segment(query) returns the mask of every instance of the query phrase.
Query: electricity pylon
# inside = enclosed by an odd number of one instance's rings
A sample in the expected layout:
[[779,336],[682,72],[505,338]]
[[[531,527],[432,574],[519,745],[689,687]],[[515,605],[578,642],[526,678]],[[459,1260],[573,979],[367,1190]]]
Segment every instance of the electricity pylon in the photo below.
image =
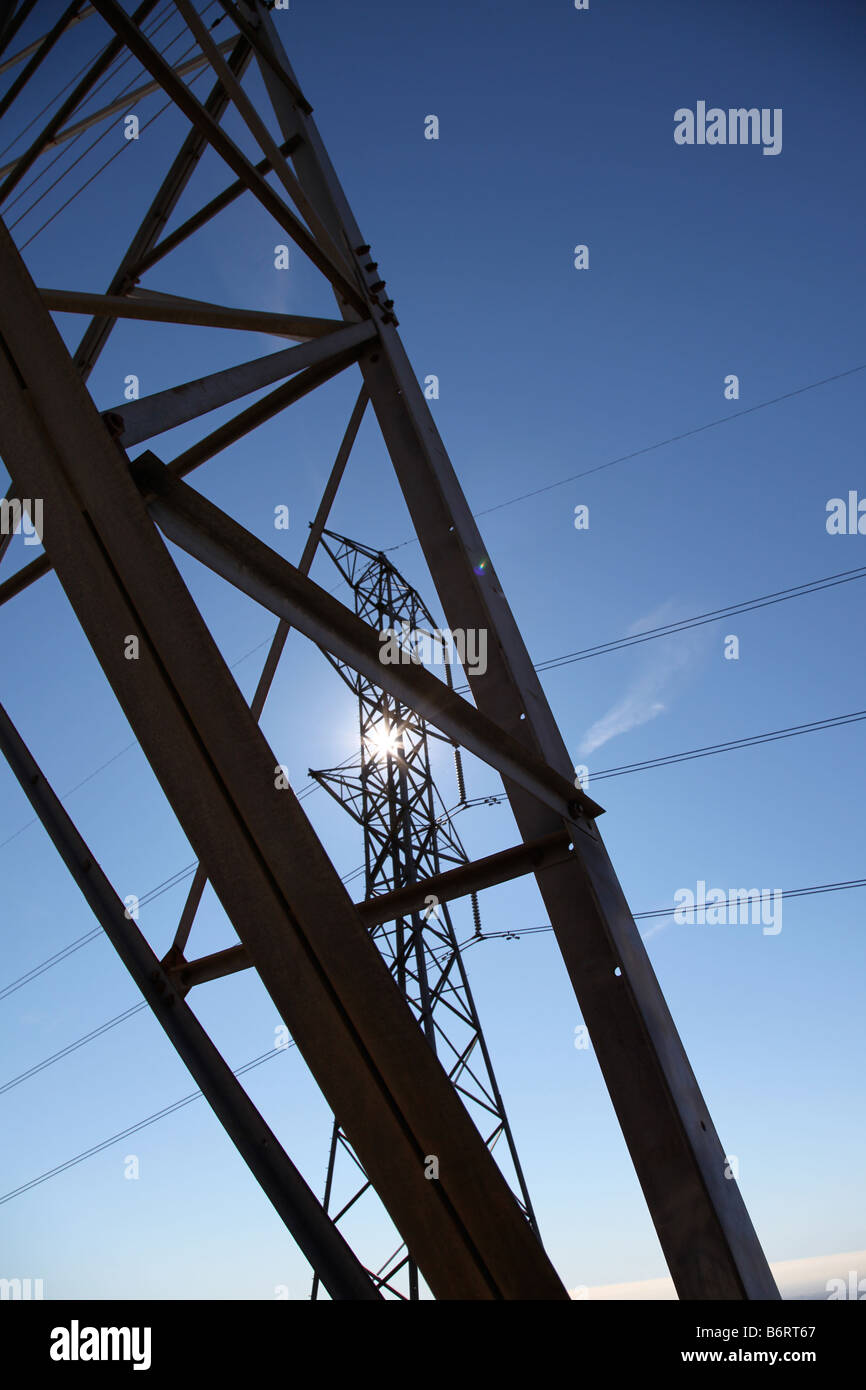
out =
[[[683,1298],[775,1298],[778,1292],[596,825],[601,808],[574,784],[572,763],[438,431],[399,339],[393,301],[341,189],[267,6],[260,0],[219,0],[232,37],[217,43],[188,0],[174,2],[215,85],[202,103],[143,30],[158,0],[142,0],[130,17],[116,0],[93,0],[87,23],[104,25],[109,42],[2,180],[0,205],[53,144],[117,111],[116,103],[75,121],[77,109],[120,54],[133,57],[149,75],[140,93],[160,88],[191,127],[104,293],[36,286],[4,224],[0,232],[0,446],[14,500],[44,507],[43,554],[0,584],[1,603],[53,570],[200,864],[171,949],[160,962],[106,879],[5,714],[0,719],[0,743],[22,786],[113,944],[228,1132],[333,1297],[381,1297],[373,1280],[286,1155],[186,1004],[189,989],[241,969],[255,969],[436,1298],[566,1298],[565,1289],[368,933],[371,926],[524,874],[534,873],[678,1294]],[[257,722],[291,626],[500,774],[521,837],[516,846],[354,905],[290,787],[283,785]],[[471,703],[419,664],[382,664],[377,631],[310,580],[308,571],[367,404],[372,407],[450,629],[486,634],[487,669],[468,672]],[[300,562],[294,567],[184,481],[189,474],[319,385],[357,365],[363,384]],[[168,295],[138,282],[241,195],[250,194],[320,273],[335,295],[338,317],[269,313]],[[85,382],[119,319],[268,332],[298,345],[100,413]],[[276,635],[251,706],[246,706],[164,542],[168,539],[278,617]],[[131,448],[266,386],[275,388],[167,462],[150,450],[131,460]],[[237,933],[238,945],[198,959],[186,956],[197,905],[209,880]],[[233,180],[189,217],[166,230],[205,150],[222,158]],[[3,115],[85,7],[72,0],[0,101]],[[75,353],[68,352],[50,312],[86,314],[91,320]],[[247,158],[220,123],[230,105],[263,153],[258,164]],[[241,83],[251,61],[259,68],[271,114],[260,112]],[[21,0],[0,31],[0,54],[33,4]],[[425,1156],[438,1157],[439,1178],[426,1180]]]
[[[358,701],[359,749],[356,763],[309,773],[356,822],[363,832],[365,901],[435,879],[449,867],[468,864],[469,858],[432,775],[430,743],[441,737],[424,718],[328,652],[324,654]],[[491,1151],[504,1138],[513,1189],[537,1234],[537,1224],[507,1114],[479,1019],[449,905],[429,893],[424,906],[373,928],[372,935],[395,980]],[[406,659],[421,659],[424,641],[432,647],[432,659],[443,661],[451,684],[451,652],[445,648],[432,615],[417,592],[383,553],[326,530],[321,543],[352,591],[354,612],[381,633],[392,633]],[[337,1119],[332,1126],[323,1204],[336,1223],[353,1210],[370,1185]],[[419,1298],[418,1265],[402,1244],[376,1270],[379,1286],[402,1295],[394,1280],[404,1270],[409,1299]],[[453,747],[460,802],[466,799],[459,748]],[[471,895],[476,940],[482,934],[476,893]],[[436,1155],[429,1155],[428,1172],[435,1173]],[[314,1277],[313,1298],[319,1285]]]

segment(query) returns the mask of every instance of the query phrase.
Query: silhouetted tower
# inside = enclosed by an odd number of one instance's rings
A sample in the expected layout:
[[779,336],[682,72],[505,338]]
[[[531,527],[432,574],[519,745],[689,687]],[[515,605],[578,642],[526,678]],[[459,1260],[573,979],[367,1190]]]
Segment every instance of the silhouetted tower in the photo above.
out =
[[[323,653],[358,700],[359,751],[356,763],[309,773],[349,814],[363,831],[365,901],[431,879],[450,868],[470,862],[438,788],[431,767],[431,739],[453,747],[459,803],[466,801],[460,749],[408,706],[327,652]],[[537,1229],[527,1187],[475,1005],[449,905],[431,894],[422,910],[409,911],[372,929],[373,938],[429,1041],[491,1150],[503,1139],[506,1173],[531,1224]],[[320,541],[352,590],[354,611],[378,632],[394,631],[406,656],[439,658],[451,687],[450,651],[423,600],[383,553],[327,530]],[[348,1216],[371,1185],[338,1122],[334,1120],[323,1202],[336,1224]],[[419,1297],[418,1267],[402,1243],[374,1272],[379,1287],[404,1296],[394,1281],[401,1272],[410,1299]],[[477,894],[470,895],[475,938],[482,936]],[[314,1276],[313,1297],[317,1296],[319,1280]]]

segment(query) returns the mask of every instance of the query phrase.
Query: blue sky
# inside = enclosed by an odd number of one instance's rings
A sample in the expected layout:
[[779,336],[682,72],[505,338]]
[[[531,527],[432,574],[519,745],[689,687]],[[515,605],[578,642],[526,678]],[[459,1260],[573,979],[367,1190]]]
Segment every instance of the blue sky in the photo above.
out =
[[[721,419],[715,427],[490,512],[480,529],[536,662],[866,564],[866,537],[827,535],[827,500],[866,490],[862,450],[862,373],[842,375],[865,363],[862,257],[863,36],[852,4],[685,5],[445,4],[431,11],[377,0],[365,7],[297,1],[276,19],[335,166],[398,309],[401,334],[419,378],[440,377],[434,415],[473,509],[479,512]],[[754,925],[643,924],[648,950],[769,1259],[783,1262],[863,1249],[863,890],[787,900],[777,936]],[[43,1277],[47,1296],[272,1298],[276,1286],[305,1297],[308,1268],[201,1099],[0,1207],[4,1275]],[[570,750],[593,771],[863,709],[862,585],[861,581],[551,671],[541,677]],[[686,887],[790,889],[862,877],[863,724],[598,782],[602,830],[633,910],[661,909]],[[593,1054],[573,1046],[581,1015],[550,933],[473,945],[466,962],[549,1254],[569,1288],[662,1278],[665,1264]],[[52,575],[1,610],[4,703],[55,787],[68,808],[120,894],[146,894],[194,859]],[[2,1096],[4,1193],[190,1093],[195,1085],[145,1011]],[[38,285],[103,291],[187,126],[170,112],[127,143],[117,116],[92,154],[13,229],[20,245],[111,152],[121,154],[23,253]],[[191,483],[296,562],[359,386],[355,368],[197,471]],[[235,305],[331,315],[328,288],[293,247],[289,271],[274,270],[273,246],[285,238],[247,196],[142,280],[145,287]],[[0,834],[5,984],[91,929],[87,909],[6,767],[0,768]],[[0,1002],[4,1072],[11,1078],[136,1003],[136,991],[106,942],[95,941]],[[357,730],[351,700],[316,649],[293,635],[262,722],[295,787],[350,755]],[[119,403],[130,372],[147,394],[285,345],[263,335],[119,324],[89,383],[100,410]],[[366,419],[332,515],[333,528],[385,549],[440,614],[379,434]],[[317,1192],[324,1179],[330,1119],[299,1054],[291,1049],[248,1075],[249,1090]],[[274,620],[180,554],[176,559],[243,690],[251,696]],[[233,1066],[269,1050],[279,1018],[261,988],[246,974],[196,990],[191,1002]],[[698,103],[783,109],[783,151],[674,144],[674,111]],[[77,26],[0,127],[5,145],[104,40],[98,18]],[[535,886],[521,881],[482,896],[485,929],[511,931],[547,922]],[[302,803],[342,874],[362,863],[350,820],[319,791]],[[480,806],[456,822],[471,855],[511,845],[517,832],[507,808]],[[142,908],[142,928],[161,955],[171,940],[188,879]],[[232,179],[218,158],[208,154],[179,206],[180,220]],[[209,892],[192,939],[202,953],[231,942],[232,930]],[[152,442],[166,460],[237,409],[232,407]],[[493,772],[467,758],[469,795],[499,790]],[[39,553],[15,538],[0,579]],[[44,3],[18,36],[22,45],[44,29],[54,7]],[[97,108],[138,72],[130,63],[83,112]],[[388,1238],[371,1210],[358,1246]],[[739,418],[740,412],[834,376],[840,378]],[[54,316],[73,348],[85,320]],[[44,188],[42,182],[3,215],[9,226]],[[338,576],[322,555],[312,575],[330,589]],[[225,125],[246,151],[260,155],[233,115]],[[273,531],[273,508],[290,507],[290,531]],[[448,763],[442,762],[443,798],[458,800]],[[134,106],[143,124],[161,105],[154,96]],[[139,1156],[140,1179],[124,1180],[125,1155]],[[589,270],[573,268],[575,245],[589,246]],[[739,636],[739,660],[723,659],[726,635]],[[423,139],[428,114],[439,116],[439,141]],[[589,530],[574,529],[576,505],[589,506]],[[739,400],[722,394],[729,373],[739,376]]]

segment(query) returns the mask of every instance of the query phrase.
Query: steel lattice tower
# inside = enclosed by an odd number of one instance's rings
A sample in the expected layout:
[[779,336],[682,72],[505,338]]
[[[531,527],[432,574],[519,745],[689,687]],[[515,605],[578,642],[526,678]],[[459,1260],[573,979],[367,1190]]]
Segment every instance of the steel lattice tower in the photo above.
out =
[[[199,864],[172,946],[161,959],[120,898],[5,711],[0,707],[0,749],[100,925],[249,1168],[333,1298],[381,1299],[379,1290],[199,1021],[186,996],[213,980],[251,969],[267,992],[435,1298],[566,1300],[567,1291],[369,933],[381,924],[414,920],[432,895],[442,904],[523,875],[534,876],[680,1298],[778,1298],[778,1291],[601,836],[601,807],[575,785],[573,763],[399,334],[394,303],[341,187],[265,0],[221,0],[218,39],[189,0],[173,0],[191,56],[173,66],[145,30],[159,0],[142,0],[130,14],[117,0],[71,0],[46,34],[2,65],[23,64],[0,100],[0,120],[78,20],[97,26],[99,49],[21,156],[0,171],[0,206],[53,146],[117,114],[117,101],[83,115],[79,110],[117,59],[133,60],[140,98],[159,92],[189,127],[127,246],[105,269],[106,290],[36,285],[5,223],[0,224],[0,453],[11,480],[5,506],[44,508],[41,555],[0,581],[0,607],[53,572]],[[519,833],[517,844],[353,903],[292,787],[274,780],[275,756],[258,724],[280,657],[292,629],[500,775]],[[377,628],[311,581],[310,568],[368,405],[379,429],[449,630],[486,634],[487,669],[468,673],[471,700],[419,664],[382,665]],[[299,562],[295,566],[187,481],[190,475],[328,381],[360,372],[360,388]],[[300,316],[167,294],[158,285],[161,260],[195,240],[238,198],[252,198],[316,272],[336,311]],[[87,388],[90,374],[121,319],[133,340],[137,321],[176,335],[195,324],[228,339],[236,329],[273,335],[279,350],[104,409]],[[276,632],[253,699],[247,705],[166,543],[171,542],[277,618]],[[197,956],[192,927],[208,881],[239,939],[225,950]],[[159,436],[262,390],[255,400],[170,458],[157,454]],[[182,220],[176,210],[206,152],[223,161],[229,181]],[[88,326],[71,352],[50,316],[55,312],[85,316]],[[35,6],[19,0],[0,23],[0,56]],[[230,109],[262,156],[248,156],[222,125]],[[184,79],[193,71],[210,73],[211,89],[202,102]],[[254,62],[264,88],[258,106],[242,84]],[[438,1155],[439,1179],[425,1179],[425,1156]]]
[[[359,750],[357,764],[310,773],[363,830],[365,901],[431,880],[447,869],[470,862],[431,771],[430,741],[443,738],[423,717],[326,651],[324,655],[359,701]],[[432,897],[424,907],[373,928],[372,935],[391,972],[491,1151],[503,1138],[510,1158],[511,1180],[530,1223],[538,1229],[518,1154],[474,1001],[450,909]],[[436,623],[420,596],[383,553],[327,530],[321,543],[352,590],[355,613],[381,633],[396,630],[404,650],[418,657],[419,636],[435,644]],[[338,1121],[333,1123],[323,1204],[338,1223],[370,1185]],[[406,1267],[409,1298],[418,1298],[418,1265],[402,1246],[377,1273],[377,1282],[395,1293],[394,1277]],[[338,1199],[340,1156],[349,1163],[349,1178],[360,1169],[363,1182],[349,1182],[346,1194]],[[460,802],[466,798],[459,747],[453,745]],[[476,893],[471,898],[475,937],[482,935]],[[451,684],[450,664],[444,669]]]

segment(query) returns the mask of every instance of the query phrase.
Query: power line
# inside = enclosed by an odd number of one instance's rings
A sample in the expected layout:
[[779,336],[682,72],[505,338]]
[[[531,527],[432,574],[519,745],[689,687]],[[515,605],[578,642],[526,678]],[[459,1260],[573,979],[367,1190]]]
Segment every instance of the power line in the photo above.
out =
[[[866,710],[775,730],[764,734],[745,737],[720,743],[601,770],[591,774],[591,780],[595,782],[600,780],[670,765],[748,747],[753,747],[795,736],[838,728],[866,719]],[[445,814],[449,817],[461,810],[480,805],[499,804],[507,798],[507,792],[493,792],[478,796],[457,804]]]
[[[778,396],[695,427],[544,486],[514,497],[472,513],[475,519],[537,496],[616,465],[633,459],[766,408],[865,370],[866,362],[847,370],[805,385]],[[385,549],[386,554],[417,542],[417,537],[412,537]]]
[[[592,780],[597,781],[679,763],[744,748],[757,746],[791,737],[838,728],[866,719],[864,710],[732,740],[599,771],[592,774]],[[0,1000],[37,977],[100,934],[96,928],[0,991]],[[494,792],[469,799],[457,804],[444,814],[449,819],[459,812],[481,805],[494,805],[502,803],[508,797],[506,792]],[[140,906],[150,902],[194,872],[197,865],[193,863],[178,871],[139,899]],[[308,797],[316,787],[317,783],[309,783],[303,794]],[[355,870],[343,881],[348,882],[361,872],[360,868]],[[339,766],[346,766],[356,755],[352,755]]]
[[[8,144],[0,149],[0,160],[8,153],[23,137],[59,100],[81,77],[94,62],[92,55],[86,61],[60,89],[19,131]],[[95,90],[99,89],[110,77],[116,75],[119,70],[116,58],[109,67],[107,75]],[[104,54],[106,45],[96,56],[96,61]]]
[[[770,606],[866,577],[866,566],[863,566],[735,604],[632,634],[590,647],[547,659],[535,664],[534,669],[539,673],[636,645],[765,607]],[[456,688],[459,694],[471,689],[468,683]]]
[[752,747],[788,738],[839,727],[866,719],[866,710],[776,730],[760,735],[750,736],[713,745],[708,745],[679,753],[619,766],[593,774],[594,781],[673,764],[748,747]]
[[[202,1096],[202,1092],[197,1090],[180,1099],[1,1196],[0,1205],[12,1200],[141,1130],[178,1111]],[[120,1015],[85,1037],[0,1088],[1,1093],[103,1032],[148,1006],[142,1002],[124,1015]],[[792,890],[778,890],[780,898],[786,899],[866,887],[866,877],[827,884],[813,885]],[[483,933],[480,937],[474,935],[459,945],[462,952],[478,942],[496,939],[510,939],[552,931],[550,923],[534,927]],[[291,1039],[284,1048],[274,1047],[252,1059],[232,1073],[238,1077],[270,1060],[281,1052],[297,1045]],[[675,906],[634,913],[635,920],[668,916],[680,910]]]
[[[1,1205],[25,1193],[139,1131],[175,1112],[202,1097],[202,1091],[196,1090],[182,1098],[53,1168],[0,1197]],[[244,1064],[232,1073],[238,1078],[296,1044],[291,1041],[285,1047],[273,1048]]]
[[[774,890],[783,900],[866,887],[866,877],[852,880],[809,886],[791,890]],[[526,935],[533,935],[553,931],[551,924],[545,924],[527,928],[505,929],[501,931],[483,932],[481,936],[473,935],[460,944],[461,952],[477,942],[495,939],[512,939]],[[670,916],[679,911],[688,912],[697,911],[695,907],[672,906],[634,913],[634,920],[643,920]],[[739,904],[739,897],[733,904],[728,897],[724,904],[709,904],[705,905],[720,908]]]
[[102,1035],[141,1012],[148,1007],[146,1001],[140,1002],[91,1031],[18,1075],[0,1087],[0,1095],[4,1094],[80,1048],[90,1041]]
[[[75,149],[84,137],[85,132],[81,131],[68,142],[65,142],[49,161],[5,203],[6,213],[56,165],[66,154]],[[121,59],[119,54],[112,62],[103,77],[88,94],[78,109],[80,115],[87,115],[87,107],[112,80],[117,77],[132,59],[132,54],[128,53]],[[19,133],[0,154],[6,154],[41,116],[45,114],[63,94],[94,62],[91,57],[79,71]],[[172,13],[170,3],[163,17],[147,35],[152,41],[158,32],[172,17]],[[115,94],[118,98],[126,94],[132,87],[137,78],[133,77]],[[163,57],[181,34],[182,29],[169,43],[163,53]],[[75,165],[76,159],[60,177],[64,177]],[[152,22],[156,21],[158,12],[152,18]],[[10,226],[17,225],[11,222]]]
[[[125,142],[88,179],[84,181],[28,239],[18,248],[23,251],[117,158],[129,148],[129,142]],[[111,134],[113,128],[110,124],[101,134],[97,136],[10,225],[10,229],[16,227],[97,145]],[[69,150],[74,148],[85,135],[83,130],[48,163],[7,206],[7,210],[41,179]],[[184,38],[184,24],[161,51],[161,56],[166,57],[170,49]],[[142,133],[165,112],[172,103],[169,98],[140,129]],[[109,72],[94,91],[98,92],[128,62],[131,55],[127,55],[115,73]],[[118,98],[131,91],[138,77],[134,74],[117,94]],[[180,63],[197,48],[193,42],[173,62]],[[152,32],[151,39],[172,17],[173,12],[167,14]],[[208,72],[205,67],[191,79],[193,83]],[[204,10],[203,15],[214,6],[215,0],[211,0]],[[211,28],[222,22],[223,16],[218,16]]]
[[[544,660],[534,665],[536,671],[541,672],[639,644],[701,625],[803,596],[866,577],[866,565],[794,586],[763,596],[634,634]],[[133,740],[71,788],[61,800],[71,795],[128,751],[139,745]],[[267,637],[230,665],[232,670],[264,647],[270,645],[271,639]],[[32,817],[0,843],[0,850],[28,828],[38,822],[38,817]],[[320,787],[317,782],[309,782],[297,793],[301,801]],[[457,694],[471,690],[467,684],[456,688]],[[350,757],[338,766],[345,767],[350,761]]]
[[[118,149],[87,179],[37,228],[19,248],[22,252],[87,188],[118,158],[129,150],[131,143],[127,141]],[[173,105],[173,99],[169,98],[140,128],[140,133],[145,131],[166,111]],[[72,163],[70,169],[74,167],[94,145],[110,133],[110,127]],[[192,76],[191,85],[201,77],[206,75],[206,69]],[[26,213],[11,225],[16,226]]]

